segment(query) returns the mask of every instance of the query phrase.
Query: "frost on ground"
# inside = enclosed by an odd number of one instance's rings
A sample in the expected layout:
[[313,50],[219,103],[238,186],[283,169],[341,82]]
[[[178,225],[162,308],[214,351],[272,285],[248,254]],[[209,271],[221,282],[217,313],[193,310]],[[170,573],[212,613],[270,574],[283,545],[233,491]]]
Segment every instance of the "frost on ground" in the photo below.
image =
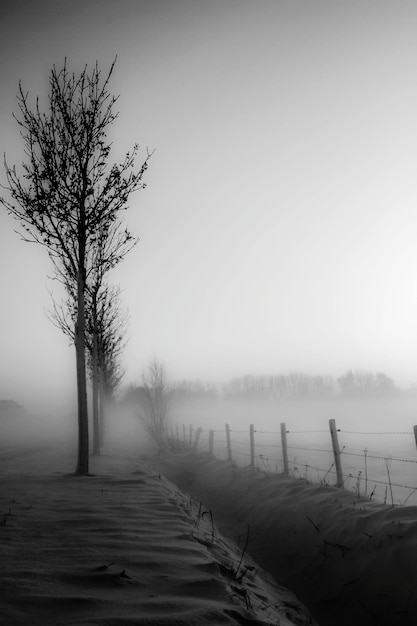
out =
[[334,487],[313,485],[302,480],[280,475],[265,474],[247,469],[239,469],[228,463],[212,459],[208,455],[179,453],[169,457],[154,459],[155,466],[183,490],[202,501],[213,516],[224,535],[235,540],[251,528],[247,551],[279,583],[289,587],[310,610],[321,626],[411,626],[417,624],[417,507],[391,507],[360,498],[349,492]]
[[155,626],[272,625],[289,626],[315,624],[309,613],[292,593],[274,581],[247,554],[248,535],[237,544],[221,535],[211,514],[203,505],[178,489],[160,473],[141,461],[106,455],[91,460],[91,477],[72,476],[73,457],[43,449],[37,452],[10,450],[0,455],[0,623],[9,626],[31,625],[115,625]]

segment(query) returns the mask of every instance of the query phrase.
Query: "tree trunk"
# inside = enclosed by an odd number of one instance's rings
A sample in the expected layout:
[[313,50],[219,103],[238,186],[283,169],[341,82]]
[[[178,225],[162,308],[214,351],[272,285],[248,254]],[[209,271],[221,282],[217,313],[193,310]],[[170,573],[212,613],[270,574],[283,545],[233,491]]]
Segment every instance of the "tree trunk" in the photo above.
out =
[[104,444],[104,442],[106,435],[106,415],[105,417],[106,401],[104,391],[104,387],[103,374],[100,366],[99,369],[99,419],[100,429],[99,434],[100,440],[100,444],[101,448]]
[[93,300],[93,342],[92,365],[92,390],[93,412],[93,454],[100,455],[100,434],[99,411],[99,392],[98,369],[99,365],[98,352],[98,345],[97,312],[97,297],[94,293]]
[[[79,267],[77,279],[77,319],[75,332],[77,382],[78,414],[78,459],[76,471],[76,475],[87,475],[89,472],[89,440],[88,417],[87,392],[85,349],[85,280],[84,263],[82,262]],[[80,254],[80,258],[84,259],[84,255]]]

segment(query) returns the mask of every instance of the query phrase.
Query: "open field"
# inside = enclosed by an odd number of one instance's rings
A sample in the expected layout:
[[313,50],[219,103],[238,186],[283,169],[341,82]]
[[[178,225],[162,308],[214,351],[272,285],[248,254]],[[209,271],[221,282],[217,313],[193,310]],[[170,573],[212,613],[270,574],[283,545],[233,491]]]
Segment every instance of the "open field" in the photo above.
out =
[[[417,572],[417,509],[410,496],[406,506],[386,506],[378,502],[378,491],[370,499],[372,483],[361,478],[358,489],[354,483],[354,466],[350,491],[332,487],[332,474],[321,480],[292,457],[290,477],[223,462],[204,455],[204,438],[210,425],[216,428],[215,442],[220,443],[220,422],[209,422],[207,410],[199,453],[180,452],[159,456],[150,452],[137,420],[121,413],[109,433],[113,441],[102,457],[90,459],[92,476],[76,479],[71,473],[75,467],[75,441],[60,429],[49,429],[49,442],[44,442],[45,430],[37,423],[4,424],[0,456],[0,552],[2,563],[0,578],[0,621],[10,626],[66,624],[105,625],[179,624],[183,626],[222,624],[291,626],[317,623],[321,626],[414,626],[417,621]],[[416,449],[412,433],[413,401],[406,405],[385,405],[385,420],[366,422],[359,406],[349,403],[345,417],[330,406],[287,404],[274,422],[268,422],[266,408],[245,405],[242,411],[223,405],[216,418],[228,418],[234,438],[247,437],[245,418],[256,425],[255,439],[266,463],[262,440],[276,454],[277,425],[286,418],[289,446],[296,442],[306,455],[314,447],[330,448],[327,419],[334,416],[338,423],[340,443],[348,450],[368,445],[364,439],[343,431],[386,431],[395,412],[397,432],[410,428],[406,435],[372,435],[385,443],[381,458],[399,453],[412,459]],[[202,411],[194,413],[194,429],[201,423]],[[330,467],[331,457],[320,453],[319,462],[327,458]],[[66,450],[61,446],[64,439],[71,440]]]
[[417,623],[417,576],[415,564],[417,560],[417,507],[388,507],[356,496],[352,493],[334,487],[313,485],[294,478],[257,472],[212,459],[206,455],[189,453],[168,458],[160,458],[157,465],[170,479],[196,498],[201,498],[207,508],[211,510],[222,532],[231,538],[244,537],[249,527],[248,551],[259,564],[275,577],[275,581],[290,587],[310,610],[321,626],[412,626]]
[[311,401],[249,402],[225,402],[203,408],[194,406],[186,407],[174,412],[173,421],[179,425],[179,436],[183,438],[183,423],[188,437],[190,424],[195,432],[198,427],[204,428],[199,441],[199,450],[208,451],[210,429],[214,429],[214,455],[220,459],[227,459],[225,424],[230,424],[233,461],[240,466],[248,466],[250,458],[249,425],[253,423],[255,430],[255,466],[266,472],[283,472],[280,422],[286,423],[289,467],[291,475],[318,484],[335,484],[336,476],[329,427],[329,419],[336,420],[345,488],[365,497],[395,505],[417,504],[417,451],[413,428],[417,421],[417,399],[413,394],[393,397],[342,400],[338,398]]

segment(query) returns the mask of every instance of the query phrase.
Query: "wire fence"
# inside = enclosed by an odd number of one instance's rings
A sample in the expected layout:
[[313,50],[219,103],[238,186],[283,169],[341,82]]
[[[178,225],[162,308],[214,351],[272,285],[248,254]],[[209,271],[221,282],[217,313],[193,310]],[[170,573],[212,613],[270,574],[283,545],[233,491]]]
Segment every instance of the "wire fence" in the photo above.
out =
[[[190,446],[196,451],[209,454],[219,459],[231,462],[241,467],[249,466],[255,470],[271,473],[282,473],[313,483],[337,486],[351,491],[359,496],[394,506],[417,505],[417,425],[408,431],[354,431],[338,429],[335,420],[329,420],[329,430],[292,430],[283,422],[279,431],[257,429],[251,424],[248,429],[236,430],[226,424],[223,430],[194,430],[192,426],[172,429],[171,436],[177,444]],[[390,453],[394,448],[397,454]]]

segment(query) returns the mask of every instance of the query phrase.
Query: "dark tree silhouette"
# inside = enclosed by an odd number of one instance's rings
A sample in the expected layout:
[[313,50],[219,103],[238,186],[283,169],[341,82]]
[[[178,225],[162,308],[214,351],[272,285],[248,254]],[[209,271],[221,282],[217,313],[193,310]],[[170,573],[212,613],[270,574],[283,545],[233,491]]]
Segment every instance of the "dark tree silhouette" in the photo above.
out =
[[[122,163],[109,165],[111,144],[107,137],[108,129],[119,115],[113,109],[118,98],[109,93],[108,88],[115,62],[103,80],[97,62],[90,75],[86,66],[78,77],[69,73],[66,62],[61,70],[52,69],[49,82],[49,109],[42,113],[38,97],[33,110],[29,107],[28,96],[19,83],[18,101],[20,116],[15,118],[21,129],[26,157],[21,173],[4,161],[11,200],[1,199],[8,212],[19,222],[23,230],[20,234],[25,241],[38,243],[46,248],[58,278],[66,287],[75,318],[74,331],[77,371],[78,419],[78,447],[77,474],[89,474],[89,447],[85,347],[85,302],[88,283],[97,262],[97,248],[110,239],[120,211],[127,208],[127,201],[132,192],[144,187],[142,179],[148,165],[149,153],[139,170],[134,169],[138,146],[126,154]],[[118,228],[120,254],[108,259],[109,267],[113,267],[123,256],[122,250],[132,242],[131,234]]]
[[[128,317],[127,313],[122,312],[120,301],[120,288],[103,282],[98,290],[92,289],[87,289],[86,300],[85,341],[89,374],[92,383],[93,425],[93,453],[98,455],[104,438],[104,413],[105,405],[113,402],[115,392],[119,386],[124,374],[121,365],[121,355],[126,344],[125,339]],[[74,327],[76,316],[76,304],[74,297],[68,296],[66,301],[58,303],[53,298],[53,308],[49,313],[49,317],[53,324],[70,338],[72,344],[75,340]]]
[[142,386],[131,388],[126,395],[126,400],[136,406],[138,416],[143,423],[150,436],[156,445],[159,451],[163,451],[166,446],[166,425],[169,395],[167,387],[166,374],[164,365],[154,358],[142,375]]
[[114,398],[114,394],[120,383],[124,373],[121,367],[121,357],[125,342],[127,322],[127,313],[122,312],[120,302],[120,288],[102,284],[100,290],[92,295],[96,298],[91,307],[91,314],[88,320],[89,326],[87,335],[88,339],[87,343],[90,356],[90,373],[92,382],[93,400],[93,452],[98,455],[104,438],[104,420],[105,406],[112,402]]
[[103,392],[104,375],[106,371],[111,371],[114,366],[111,359],[117,356],[111,353],[110,348],[120,331],[118,327],[121,323],[119,292],[116,288],[111,289],[105,282],[105,278],[109,271],[122,260],[137,241],[123,226],[120,220],[109,225],[105,224],[99,229],[94,250],[93,269],[87,287],[89,306],[88,314],[90,343],[88,347],[91,355],[91,371],[93,406],[93,450],[95,454],[100,454],[100,423],[103,424],[103,416],[98,414],[103,407],[103,401],[100,401],[99,396],[103,399],[105,394]]

